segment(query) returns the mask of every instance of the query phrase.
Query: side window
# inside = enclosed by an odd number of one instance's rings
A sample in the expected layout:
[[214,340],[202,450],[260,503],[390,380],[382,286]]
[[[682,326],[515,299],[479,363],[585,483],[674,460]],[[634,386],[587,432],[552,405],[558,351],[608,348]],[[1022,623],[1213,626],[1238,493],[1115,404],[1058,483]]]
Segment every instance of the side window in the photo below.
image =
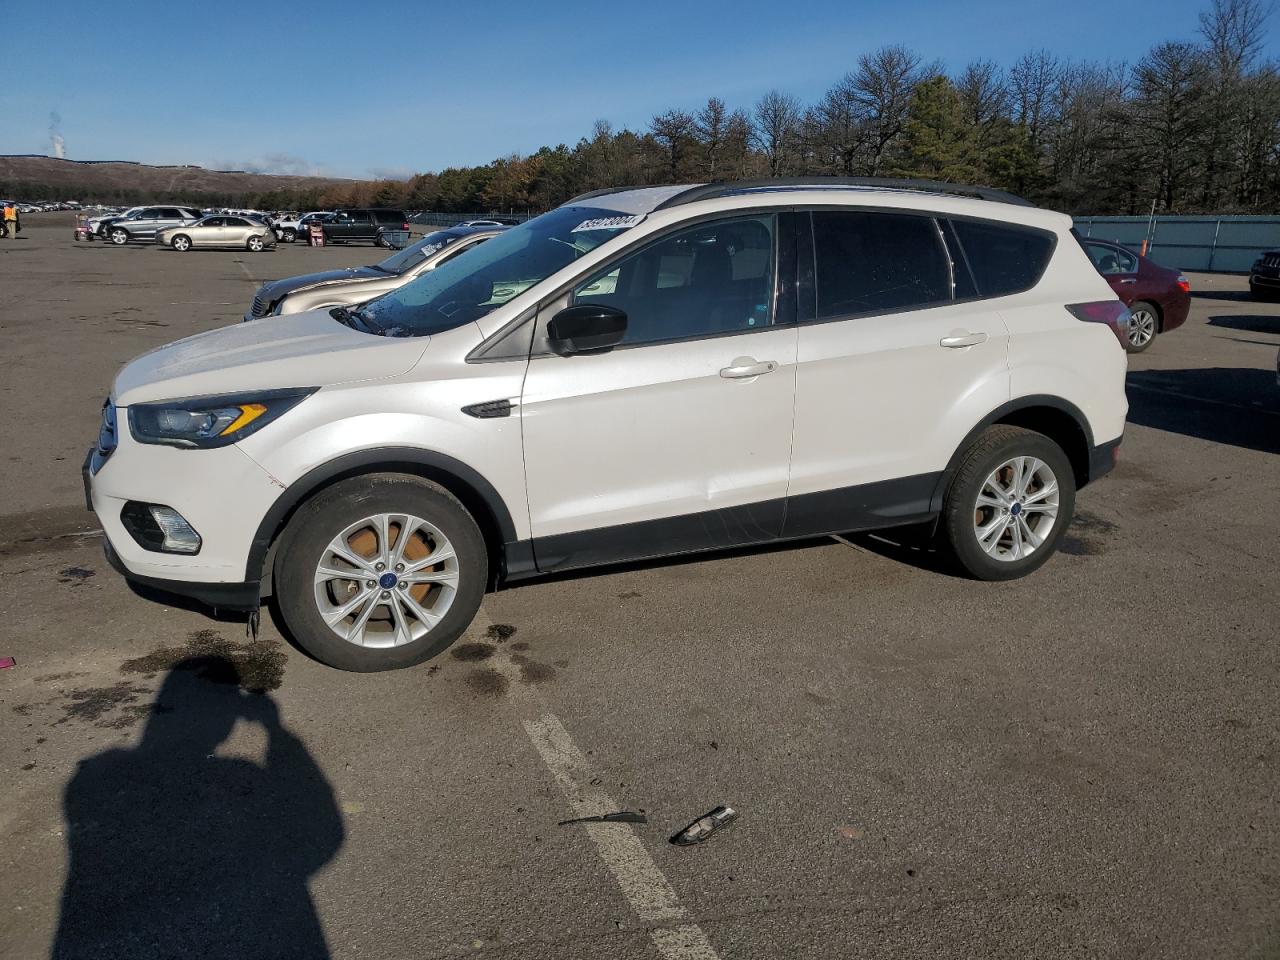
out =
[[[437,267],[452,260],[462,254],[480,245],[485,240],[481,240],[467,244],[458,244],[457,248],[447,253],[436,265]],[[434,249],[428,251],[424,251],[424,257],[434,253]]]
[[225,223],[225,218],[221,217],[212,217],[203,221],[202,226],[207,227],[222,227]]
[[162,211],[158,208],[146,208],[139,214],[139,218],[149,220],[160,219]]
[[183,215],[180,211],[174,208],[163,208],[160,212],[161,218],[166,219],[182,219]]
[[965,254],[981,296],[996,297],[1028,290],[1036,284],[1045,270],[1054,246],[1052,235],[1033,229],[993,223],[957,219],[952,222]]
[[816,211],[812,214],[816,268],[817,318],[821,320],[867,313],[886,312],[947,302],[951,300],[949,260],[932,217],[890,213]]
[[227,217],[224,224],[229,227],[243,227],[251,225],[246,219],[238,217]]
[[714,221],[686,228],[662,238],[580,283],[574,290],[573,303],[602,303],[622,309],[628,316],[627,332],[622,344],[654,343],[764,327],[772,323],[775,224],[772,215]]
[[1104,275],[1128,274],[1137,272],[1137,258],[1121,248],[1099,243],[1091,243],[1086,241],[1085,247],[1099,272]]

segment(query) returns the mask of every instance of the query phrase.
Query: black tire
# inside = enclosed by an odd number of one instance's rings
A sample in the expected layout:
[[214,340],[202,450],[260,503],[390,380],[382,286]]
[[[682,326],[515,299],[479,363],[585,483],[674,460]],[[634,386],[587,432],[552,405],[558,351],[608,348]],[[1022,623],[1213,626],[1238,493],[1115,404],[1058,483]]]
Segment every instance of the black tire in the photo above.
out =
[[[1073,516],[1075,491],[1075,477],[1069,460],[1059,445],[1043,434],[1010,425],[996,425],[985,430],[965,452],[945,498],[939,529],[941,538],[965,573],[976,579],[991,581],[1011,580],[1027,575],[1042,566],[1056,550]],[[1058,483],[1058,511],[1042,543],[1027,556],[1012,560],[998,559],[988,554],[979,543],[975,525],[983,514],[977,502],[979,493],[989,475],[1005,462],[1016,456],[1034,456],[1048,465]]]
[[[1129,308],[1134,321],[1130,326],[1125,342],[1125,348],[1128,353],[1135,354],[1143,352],[1151,346],[1160,331],[1160,312],[1154,304],[1144,301],[1135,301]],[[1145,318],[1146,326],[1142,325],[1141,318]]]
[[[274,582],[277,604],[295,641],[317,660],[339,669],[356,672],[375,672],[409,667],[440,654],[458,639],[474,619],[488,583],[488,557],[484,539],[473,517],[455,497],[438,484],[412,476],[388,473],[355,477],[328,487],[299,507],[282,536],[274,567]],[[316,569],[331,541],[348,526],[381,513],[403,513],[418,517],[437,527],[451,542],[458,562],[458,587],[451,604],[438,624],[419,639],[396,647],[383,648],[360,646],[337,635],[324,620],[317,606],[314,583]]]
[[111,242],[116,245],[123,245],[127,244],[129,237],[128,232],[122,228],[112,227],[109,232],[108,237]]
[[297,236],[296,230],[292,228],[286,228],[283,232],[283,238],[285,242],[290,243],[296,242]]
[[[184,234],[178,234],[172,238],[170,245],[175,251],[182,252],[186,252],[190,250],[192,245],[190,237]],[[179,241],[185,241],[185,245],[180,245]]]
[[1273,302],[1277,299],[1274,292],[1268,289],[1251,284],[1249,289],[1252,299],[1262,302]]
[[383,233],[379,232],[374,239],[374,245],[380,247],[391,249],[392,245]]

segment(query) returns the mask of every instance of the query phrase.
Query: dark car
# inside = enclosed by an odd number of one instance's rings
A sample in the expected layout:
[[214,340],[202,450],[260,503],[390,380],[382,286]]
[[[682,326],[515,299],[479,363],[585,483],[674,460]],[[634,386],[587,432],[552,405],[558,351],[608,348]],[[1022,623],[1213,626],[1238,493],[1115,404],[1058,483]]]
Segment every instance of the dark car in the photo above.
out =
[[1250,272],[1249,287],[1252,298],[1263,301],[1272,301],[1280,298],[1280,250],[1268,250],[1263,253],[1253,264]]
[[393,245],[384,235],[391,232],[407,234],[410,225],[403,210],[368,208],[337,211],[332,218],[323,224],[326,243],[365,241],[388,247]]
[[1182,273],[1162,266],[1117,243],[1091,239],[1081,239],[1086,251],[1099,271],[1131,313],[1126,348],[1129,353],[1141,353],[1151,344],[1156,336],[1181,326],[1187,318],[1190,305],[1190,284]]

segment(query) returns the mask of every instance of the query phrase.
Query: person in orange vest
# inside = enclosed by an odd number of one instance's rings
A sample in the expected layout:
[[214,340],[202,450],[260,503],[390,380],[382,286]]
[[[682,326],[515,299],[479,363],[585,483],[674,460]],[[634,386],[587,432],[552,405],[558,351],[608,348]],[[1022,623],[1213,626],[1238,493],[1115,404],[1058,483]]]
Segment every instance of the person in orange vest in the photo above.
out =
[[16,205],[11,202],[5,202],[3,213],[5,232],[5,238],[15,238],[20,227]]

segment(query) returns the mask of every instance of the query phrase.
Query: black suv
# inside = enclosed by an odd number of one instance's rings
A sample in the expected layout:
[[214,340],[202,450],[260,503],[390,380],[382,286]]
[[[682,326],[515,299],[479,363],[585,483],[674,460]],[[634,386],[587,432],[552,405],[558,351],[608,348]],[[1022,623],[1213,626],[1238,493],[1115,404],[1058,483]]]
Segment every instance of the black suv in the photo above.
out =
[[378,245],[389,247],[394,245],[383,235],[389,232],[406,232],[410,229],[407,218],[403,210],[369,208],[337,211],[332,218],[322,224],[326,243],[361,241],[368,241]]

